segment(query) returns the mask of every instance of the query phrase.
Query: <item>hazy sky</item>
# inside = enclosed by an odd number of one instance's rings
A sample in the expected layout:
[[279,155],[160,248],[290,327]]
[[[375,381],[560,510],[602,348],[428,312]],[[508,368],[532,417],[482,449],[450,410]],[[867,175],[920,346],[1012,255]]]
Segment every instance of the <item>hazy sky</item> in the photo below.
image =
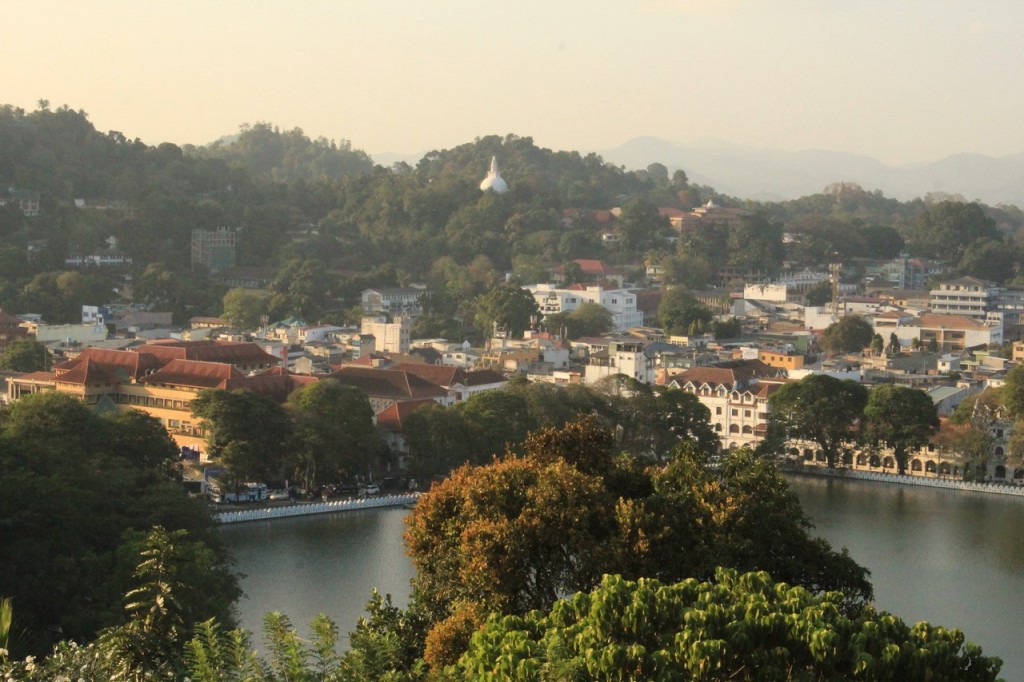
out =
[[777,150],[822,149],[863,153],[894,164],[930,161],[961,151],[999,156],[1024,152],[1024,2],[1019,0],[909,1],[550,0],[509,2],[450,0],[176,0],[172,2],[135,0],[5,2],[0,57],[0,102],[33,109],[41,98],[87,111],[98,130],[114,129],[147,142],[204,143],[237,131],[240,123],[266,121],[284,128],[301,127],[312,137],[345,138],[364,151],[417,153],[450,147],[489,134],[532,136],[540,146],[586,151],[608,149],[641,135],[681,142],[710,138]]

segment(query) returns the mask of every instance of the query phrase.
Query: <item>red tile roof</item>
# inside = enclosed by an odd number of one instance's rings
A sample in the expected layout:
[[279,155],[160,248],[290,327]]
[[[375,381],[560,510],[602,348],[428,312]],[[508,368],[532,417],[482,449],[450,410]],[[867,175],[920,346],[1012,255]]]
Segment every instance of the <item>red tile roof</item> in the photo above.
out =
[[461,368],[443,365],[431,365],[407,363],[395,364],[391,369],[407,372],[433,384],[447,388],[456,383],[461,383],[465,372]]
[[394,403],[377,415],[376,420],[377,425],[390,431],[401,432],[404,420],[415,410],[431,405],[438,405],[435,401],[428,399],[421,399]]
[[152,354],[165,363],[175,359],[182,359],[211,362],[229,363],[233,365],[277,365],[279,359],[263,350],[256,343],[206,340],[202,341],[181,341],[170,339],[163,339],[150,342],[138,348],[138,352]]
[[240,378],[245,376],[231,364],[225,363],[205,362],[192,360],[176,359],[168,363],[159,370],[140,379],[140,383],[155,384],[161,384],[194,388],[217,388],[226,389],[228,380]]
[[380,369],[346,366],[324,377],[335,379],[345,384],[361,388],[370,397],[389,399],[397,401],[425,398],[439,398],[447,396],[447,390],[407,372],[393,369]]
[[90,347],[85,349],[74,359],[56,366],[54,370],[58,377],[85,363],[93,362],[118,375],[122,380],[137,379],[164,364],[156,357],[150,354],[132,351],[103,349],[94,347]]
[[87,386],[104,385],[115,385],[121,383],[122,379],[111,366],[106,366],[94,360],[87,358],[84,362],[80,362],[72,369],[62,372],[56,379],[57,383],[75,384]]

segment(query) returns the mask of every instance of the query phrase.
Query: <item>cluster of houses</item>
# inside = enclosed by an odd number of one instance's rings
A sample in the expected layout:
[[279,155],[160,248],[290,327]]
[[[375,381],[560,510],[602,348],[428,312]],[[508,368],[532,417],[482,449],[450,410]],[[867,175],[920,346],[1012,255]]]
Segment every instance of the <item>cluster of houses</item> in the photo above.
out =
[[[817,372],[867,383],[899,382],[928,392],[943,417],[970,395],[999,385],[1012,363],[1024,360],[1024,344],[1015,344],[1012,359],[988,350],[1020,337],[1024,288],[1001,287],[967,276],[924,290],[925,282],[948,273],[941,264],[904,256],[889,262],[862,264],[861,284],[841,283],[841,269],[787,271],[769,280],[763,271],[725,268],[717,275],[722,288],[692,293],[721,319],[739,320],[743,333],[738,340],[716,340],[707,335],[670,337],[657,328],[660,265],[647,264],[647,286],[630,285],[624,272],[597,259],[579,259],[549,270],[549,281],[524,286],[536,301],[542,318],[519,339],[497,329],[481,348],[460,339],[412,339],[413,322],[423,311],[425,286],[366,289],[359,300],[365,316],[358,328],[309,323],[300,319],[264,320],[258,329],[228,329],[220,318],[192,318],[188,329],[172,328],[170,314],[124,306],[84,306],[82,325],[48,325],[37,316],[0,313],[0,352],[13,338],[30,337],[46,344],[57,361],[53,371],[1,375],[3,401],[46,390],[73,393],[98,409],[141,409],[160,419],[181,446],[204,456],[204,425],[190,414],[190,403],[201,389],[250,389],[282,401],[297,387],[329,377],[366,391],[379,424],[400,455],[402,419],[424,404],[452,405],[479,391],[500,389],[512,375],[549,383],[594,385],[614,377],[688,391],[707,407],[723,450],[758,444],[767,433],[770,395],[785,383]],[[239,288],[265,287],[268,274],[234,266],[235,230],[193,231],[192,258]],[[851,314],[861,317],[883,341],[883,350],[824,358],[818,347],[828,326]],[[601,337],[568,339],[558,330],[541,331],[546,316],[572,312],[588,302],[608,310],[614,329]],[[679,237],[712,226],[736,227],[747,213],[709,203],[694,210],[661,209]],[[911,458],[912,474],[962,476],[962,458],[938,441]],[[1024,480],[1024,469],[1006,465],[1010,426],[996,416],[992,424],[992,457],[983,475],[992,479]],[[69,256],[71,266],[123,264],[125,257],[112,237],[103,251]],[[849,466],[885,471],[895,467],[891,454],[851,452]],[[601,227],[602,242],[614,248],[616,209],[588,215]],[[509,191],[493,160],[482,191]],[[38,195],[10,192],[2,200],[17,201],[24,211],[38,210]],[[831,287],[831,302],[822,306],[807,305],[807,293],[824,285]],[[821,458],[813,449],[794,444],[793,455],[813,464]],[[81,200],[79,208],[107,207]],[[582,216],[566,211],[567,224]]]

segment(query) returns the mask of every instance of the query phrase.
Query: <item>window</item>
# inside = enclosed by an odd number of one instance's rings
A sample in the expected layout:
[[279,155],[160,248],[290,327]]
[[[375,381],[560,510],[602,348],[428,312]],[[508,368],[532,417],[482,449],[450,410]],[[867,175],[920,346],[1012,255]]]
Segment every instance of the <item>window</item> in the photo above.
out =
[[722,407],[718,406],[714,409],[716,409],[716,415],[721,415],[722,413]]
[[735,408],[734,407],[731,411],[731,416],[738,416],[738,410]]
[[751,410],[744,410],[744,417],[746,418],[750,418],[751,416]]

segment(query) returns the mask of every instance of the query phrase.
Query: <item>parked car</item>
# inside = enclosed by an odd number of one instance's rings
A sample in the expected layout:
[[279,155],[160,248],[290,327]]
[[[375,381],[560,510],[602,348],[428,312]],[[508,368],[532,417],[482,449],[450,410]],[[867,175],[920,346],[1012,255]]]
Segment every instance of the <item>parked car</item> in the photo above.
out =
[[360,496],[380,495],[380,490],[380,486],[376,484],[367,484],[359,489]]

